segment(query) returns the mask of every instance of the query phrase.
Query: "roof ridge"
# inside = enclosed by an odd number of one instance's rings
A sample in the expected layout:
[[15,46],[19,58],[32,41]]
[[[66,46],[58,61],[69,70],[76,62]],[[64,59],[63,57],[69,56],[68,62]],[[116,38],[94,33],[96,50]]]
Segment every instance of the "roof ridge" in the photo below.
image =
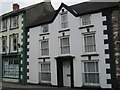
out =
[[10,11],[1,15],[2,16],[4,16],[13,12],[18,12],[23,10],[27,10],[35,7],[39,5],[45,3],[49,3],[47,2],[40,2],[38,3],[24,7],[14,11]]

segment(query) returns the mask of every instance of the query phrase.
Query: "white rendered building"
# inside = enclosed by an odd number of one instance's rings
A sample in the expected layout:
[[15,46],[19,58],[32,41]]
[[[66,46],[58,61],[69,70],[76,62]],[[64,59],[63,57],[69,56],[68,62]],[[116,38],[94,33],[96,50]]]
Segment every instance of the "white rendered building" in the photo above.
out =
[[82,88],[83,87],[114,88],[115,86],[115,70],[114,66],[115,64],[113,51],[114,51],[112,41],[112,30],[110,24],[110,18],[111,13],[109,8],[113,8],[113,7],[117,6],[117,3],[112,3],[108,2],[104,3],[86,2],[84,3],[83,3],[71,6],[68,6],[62,3],[59,9],[40,18],[36,20],[36,22],[29,27],[28,36],[28,44],[27,48],[29,49],[27,53],[28,56],[27,61],[28,64],[27,69],[28,83],[39,84],[50,84],[50,85],[62,87],[62,86],[73,87],[78,87]]

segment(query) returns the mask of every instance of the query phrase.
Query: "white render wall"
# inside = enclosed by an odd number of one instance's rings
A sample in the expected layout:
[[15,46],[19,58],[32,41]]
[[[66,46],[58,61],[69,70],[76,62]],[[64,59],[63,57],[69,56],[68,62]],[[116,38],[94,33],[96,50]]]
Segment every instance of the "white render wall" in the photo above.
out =
[[[81,25],[80,18],[78,17],[73,16],[72,14],[68,12],[68,24],[70,31],[65,32],[65,35],[70,35],[70,39],[69,37],[70,43],[70,54],[68,55],[75,56],[74,60],[73,58],[74,80],[74,87],[80,87],[82,86],[82,82],[83,62],[86,60],[88,60],[88,57],[81,57],[81,55],[85,54],[84,51],[84,43],[83,33],[87,32],[87,30],[85,29],[79,29],[79,28]],[[105,62],[105,58],[108,57],[109,59],[109,55],[105,55],[105,54],[104,50],[109,48],[108,45],[105,45],[103,40],[109,38],[105,35],[103,35],[103,30],[107,30],[107,26],[103,26],[103,21],[107,20],[106,19],[106,17],[103,17],[101,11],[100,13],[92,14],[91,15],[91,21],[93,26],[94,24],[94,27],[90,28],[90,31],[95,31],[96,49],[96,54],[99,54],[99,56],[93,56],[92,55],[91,60],[97,60],[99,64],[100,82],[100,86],[103,88],[111,88],[111,84],[107,84],[107,79],[109,79],[112,77],[108,74],[106,74],[106,68],[110,68],[109,64],[106,64]],[[40,55],[40,51],[39,40],[41,40],[43,36],[39,36],[41,28],[41,26],[37,26],[39,27],[30,28],[29,34],[30,36],[28,40],[30,43],[28,47],[29,47],[29,51],[28,53],[29,57],[28,61],[29,63],[28,70],[29,68],[28,77],[29,75],[28,83],[39,83],[38,68],[38,63],[43,61],[42,60],[37,58],[41,57]],[[49,57],[51,58],[46,60],[51,62],[51,84],[53,85],[57,85],[57,69],[55,57],[60,56],[61,56],[60,51],[60,46],[59,37],[62,36],[62,33],[57,32],[60,31],[60,18],[59,14],[58,14],[53,23],[49,24],[49,35],[45,35],[45,39],[49,38]]]

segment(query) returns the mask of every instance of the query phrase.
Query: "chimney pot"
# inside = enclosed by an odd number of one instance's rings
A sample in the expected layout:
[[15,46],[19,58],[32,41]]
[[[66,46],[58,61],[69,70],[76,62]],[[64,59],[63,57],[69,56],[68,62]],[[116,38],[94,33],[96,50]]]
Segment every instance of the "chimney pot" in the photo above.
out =
[[19,8],[19,4],[15,3],[13,5],[13,10],[18,10]]

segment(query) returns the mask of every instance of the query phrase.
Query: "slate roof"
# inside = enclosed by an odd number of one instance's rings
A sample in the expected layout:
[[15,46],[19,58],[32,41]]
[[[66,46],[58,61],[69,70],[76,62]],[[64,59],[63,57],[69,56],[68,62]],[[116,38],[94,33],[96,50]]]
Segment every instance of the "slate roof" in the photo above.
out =
[[0,18],[4,18],[9,17],[16,14],[23,12],[26,12],[26,27],[30,26],[33,21],[34,23],[34,20],[38,19],[38,17],[45,15],[45,14],[50,12],[53,11],[54,11],[54,9],[50,3],[46,2],[40,2],[42,3],[38,3],[24,8],[9,12],[10,13],[6,13],[1,16],[0,17]]
[[117,2],[85,2],[83,3],[82,3],[70,6],[70,8],[76,11],[78,15],[86,14],[87,13],[94,12],[99,10],[106,9],[112,7],[118,6],[120,4]]
[[90,13],[93,13],[97,11],[97,12],[101,10],[109,8],[113,8],[119,5],[119,3],[117,2],[83,2],[85,3],[80,3],[75,5],[69,6],[68,6],[63,3],[61,5],[58,10],[48,13],[46,14],[48,15],[43,15],[43,16],[36,19],[35,22],[31,23],[31,26],[30,24],[29,28],[45,24],[52,23],[58,14],[62,7],[66,8],[67,10],[75,16],[78,17],[78,16]]
[[54,19],[55,15],[56,17],[57,11],[53,11],[48,13],[45,15],[37,17],[39,18],[34,21],[36,22],[32,22],[28,27],[33,27],[41,25],[48,23],[51,23]]

